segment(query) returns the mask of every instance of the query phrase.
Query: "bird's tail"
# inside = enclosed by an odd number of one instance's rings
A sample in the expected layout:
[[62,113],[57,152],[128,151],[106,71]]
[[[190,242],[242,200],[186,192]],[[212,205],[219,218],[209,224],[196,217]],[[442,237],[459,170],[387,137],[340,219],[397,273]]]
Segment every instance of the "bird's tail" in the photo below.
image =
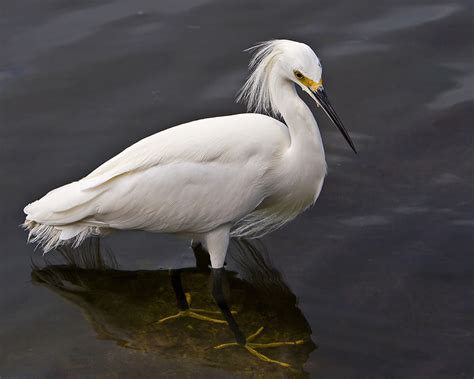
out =
[[50,192],[40,199],[26,206],[24,210],[26,214],[26,219],[22,226],[29,231],[28,242],[33,242],[41,245],[45,253],[63,245],[71,245],[75,247],[79,246],[87,237],[101,235],[106,232],[107,226],[92,217],[96,208],[95,199],[106,190],[103,188],[92,190],[82,191],[79,182],[74,182],[58,188]]
[[56,226],[43,224],[38,222],[26,219],[22,226],[24,229],[29,231],[28,239],[28,243],[36,243],[43,248],[44,253],[64,245],[68,245],[73,247],[77,247],[89,237],[103,235],[104,231],[100,227],[82,224],[60,225]]

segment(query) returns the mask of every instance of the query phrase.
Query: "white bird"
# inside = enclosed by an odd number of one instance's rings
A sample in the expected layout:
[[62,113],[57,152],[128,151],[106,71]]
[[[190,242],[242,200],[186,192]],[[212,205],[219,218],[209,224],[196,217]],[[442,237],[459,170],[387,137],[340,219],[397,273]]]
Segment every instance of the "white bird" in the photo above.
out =
[[318,126],[309,108],[298,96],[295,86],[299,86],[320,106],[340,130],[354,151],[354,145],[328,100],[322,85],[322,67],[316,54],[305,44],[287,40],[272,40],[255,46],[256,53],[250,63],[251,73],[238,98],[247,103],[249,110],[282,117],[285,123],[264,114],[250,113],[203,119],[179,125],[145,138],[129,147],[81,179],[53,190],[40,199],[25,207],[26,219],[23,227],[29,230],[29,240],[41,244],[45,252],[67,243],[77,246],[88,236],[106,234],[111,231],[129,229],[177,234],[191,238],[194,244],[202,243],[209,253],[212,267],[216,269],[223,267],[230,236],[260,236],[279,227],[293,219],[316,201],[321,190],[326,173],[325,153]]

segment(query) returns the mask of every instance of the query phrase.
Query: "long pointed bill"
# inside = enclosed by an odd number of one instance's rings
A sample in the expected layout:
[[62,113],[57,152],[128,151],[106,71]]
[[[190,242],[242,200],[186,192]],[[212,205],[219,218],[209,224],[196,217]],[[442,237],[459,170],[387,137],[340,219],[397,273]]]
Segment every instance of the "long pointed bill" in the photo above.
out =
[[339,130],[342,134],[354,152],[354,153],[358,154],[357,153],[356,149],[349,135],[342,122],[337,115],[335,111],[331,105],[322,85],[321,85],[315,90],[311,89],[311,91],[314,95],[317,101],[327,115]]

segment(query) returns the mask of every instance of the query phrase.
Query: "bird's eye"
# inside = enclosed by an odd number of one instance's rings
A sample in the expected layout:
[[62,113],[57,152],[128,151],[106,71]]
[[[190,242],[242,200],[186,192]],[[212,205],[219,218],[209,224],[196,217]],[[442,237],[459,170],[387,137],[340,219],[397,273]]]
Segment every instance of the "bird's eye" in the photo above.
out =
[[302,78],[303,80],[304,76],[301,72],[297,71],[294,72],[294,73],[297,78],[301,80]]

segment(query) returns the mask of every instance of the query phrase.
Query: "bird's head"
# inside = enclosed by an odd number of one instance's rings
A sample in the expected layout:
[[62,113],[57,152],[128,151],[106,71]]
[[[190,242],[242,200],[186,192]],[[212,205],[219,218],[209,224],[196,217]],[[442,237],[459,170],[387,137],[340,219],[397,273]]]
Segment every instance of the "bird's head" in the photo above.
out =
[[273,40],[259,44],[249,50],[257,50],[250,63],[251,75],[242,89],[239,99],[246,101],[250,109],[276,114],[280,113],[274,103],[273,95],[277,81],[275,79],[279,77],[294,83],[307,93],[326,114],[342,134],[354,152],[357,153],[354,145],[346,129],[331,104],[323,86],[321,62],[312,49],[306,44],[288,40]]

